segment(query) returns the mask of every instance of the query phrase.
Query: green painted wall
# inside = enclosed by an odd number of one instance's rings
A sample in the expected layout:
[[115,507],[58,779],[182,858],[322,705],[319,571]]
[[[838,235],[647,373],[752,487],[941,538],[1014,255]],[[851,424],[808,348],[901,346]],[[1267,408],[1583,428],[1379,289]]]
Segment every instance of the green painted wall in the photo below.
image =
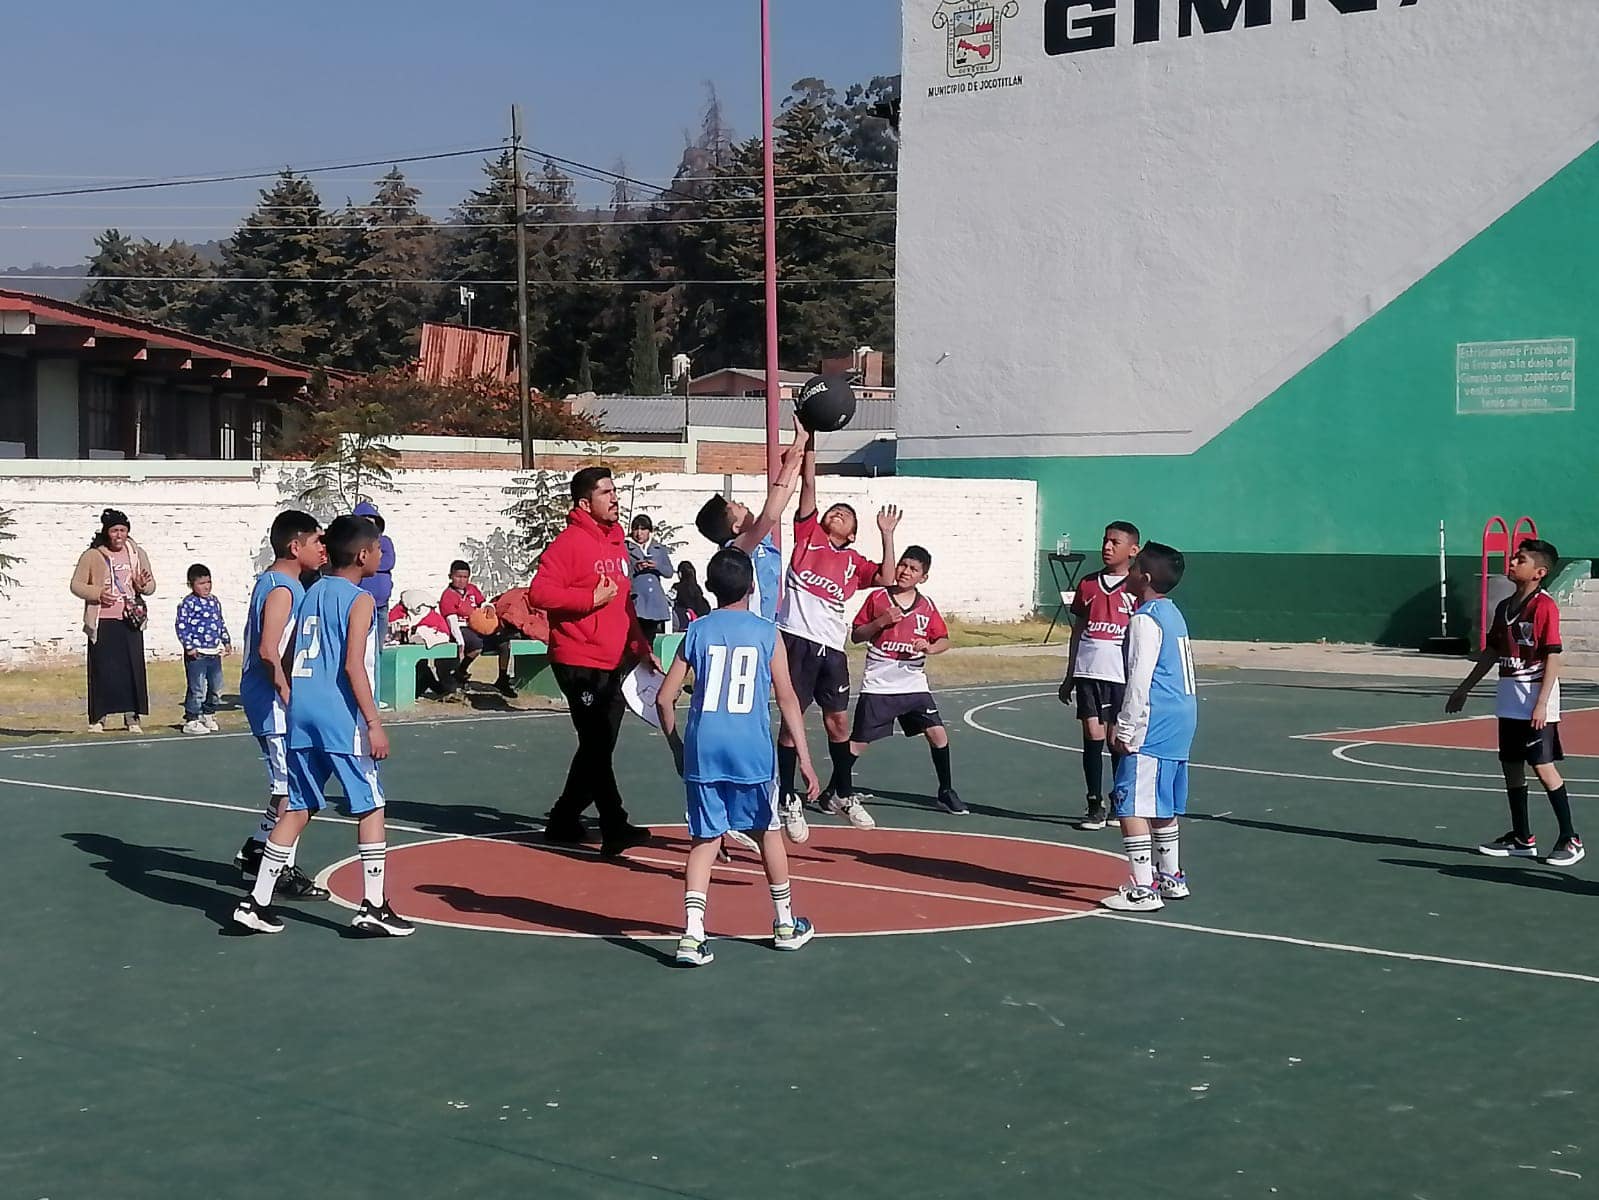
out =
[[[1200,450],[1187,456],[903,460],[903,474],[1036,479],[1040,487],[1041,544],[1070,531],[1075,548],[1093,550],[1104,522],[1123,517],[1186,552],[1191,566],[1181,596],[1197,636],[1273,640],[1369,641],[1409,646],[1436,632],[1437,524],[1445,519],[1462,620],[1475,611],[1475,557],[1486,518],[1530,514],[1567,557],[1599,552],[1599,495],[1593,461],[1599,448],[1599,148],[1595,146]],[[1457,416],[1456,343],[1555,337],[1577,339],[1575,412]],[[1047,572],[1040,571],[1039,596],[1053,593]]]

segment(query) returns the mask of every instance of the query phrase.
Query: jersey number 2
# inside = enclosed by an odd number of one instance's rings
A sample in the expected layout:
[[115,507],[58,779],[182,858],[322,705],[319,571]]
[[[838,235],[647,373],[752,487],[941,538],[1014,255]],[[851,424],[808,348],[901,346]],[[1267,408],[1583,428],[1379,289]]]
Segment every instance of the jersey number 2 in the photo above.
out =
[[706,648],[709,664],[703,706],[705,712],[721,712],[725,686],[727,713],[747,714],[754,709],[756,676],[759,663],[758,648],[749,646],[732,647],[730,674],[728,670],[729,647],[721,645],[713,645]]
[[318,658],[320,653],[320,635],[318,619],[315,615],[309,615],[303,621],[301,627],[301,635],[309,639],[309,644],[296,654],[292,668],[292,676],[300,678],[310,677],[313,672],[309,660]]

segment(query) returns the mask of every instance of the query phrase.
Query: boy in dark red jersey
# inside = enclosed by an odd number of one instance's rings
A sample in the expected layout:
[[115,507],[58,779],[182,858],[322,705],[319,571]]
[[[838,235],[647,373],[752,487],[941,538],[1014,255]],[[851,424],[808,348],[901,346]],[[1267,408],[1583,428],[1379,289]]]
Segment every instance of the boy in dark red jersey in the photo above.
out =
[[949,649],[948,628],[933,602],[918,590],[930,572],[931,560],[928,550],[914,544],[905,550],[896,566],[893,585],[870,594],[853,621],[851,640],[868,645],[861,695],[857,703],[847,760],[836,765],[827,792],[842,801],[853,796],[852,767],[870,743],[891,735],[896,721],[905,735],[926,734],[938,780],[937,806],[946,812],[963,816],[969,811],[952,786],[948,736],[925,675],[926,658]]
[[[803,453],[800,495],[793,531],[794,541],[777,622],[786,650],[790,677],[803,711],[814,702],[820,707],[835,771],[850,758],[848,707],[850,680],[844,648],[848,625],[844,605],[862,588],[887,585],[892,581],[893,533],[901,518],[898,508],[885,506],[876,517],[882,540],[882,562],[874,562],[852,548],[859,523],[852,506],[836,503],[819,516],[817,511],[815,450],[809,443]],[[780,734],[778,755],[780,817],[794,841],[804,840],[795,833],[804,828],[802,804],[793,787],[798,758],[795,741],[786,728]],[[875,828],[875,822],[854,797],[824,797],[817,802],[821,811],[846,817],[856,828]]]
[[1536,857],[1537,851],[1529,820],[1526,766],[1532,766],[1549,799],[1559,826],[1559,839],[1545,863],[1554,866],[1573,866],[1586,855],[1581,840],[1573,828],[1567,789],[1555,763],[1564,759],[1558,731],[1560,716],[1559,662],[1562,649],[1558,606],[1543,588],[1559,557],[1551,543],[1536,539],[1523,542],[1511,557],[1505,573],[1517,590],[1496,608],[1486,647],[1468,676],[1449,698],[1445,710],[1452,714],[1461,711],[1471,690],[1497,661],[1499,672],[1496,705],[1499,729],[1499,752],[1512,818],[1512,831],[1477,848],[1479,853],[1494,857]]
[[1058,692],[1062,704],[1074,702],[1082,728],[1083,767],[1087,796],[1086,811],[1075,827],[1082,830],[1102,830],[1108,822],[1103,789],[1103,758],[1109,726],[1121,708],[1125,687],[1124,649],[1128,625],[1138,601],[1126,588],[1129,565],[1139,550],[1140,531],[1130,522],[1116,521],[1106,527],[1101,552],[1103,569],[1082,580],[1075,593],[1070,610],[1073,621],[1066,674]]

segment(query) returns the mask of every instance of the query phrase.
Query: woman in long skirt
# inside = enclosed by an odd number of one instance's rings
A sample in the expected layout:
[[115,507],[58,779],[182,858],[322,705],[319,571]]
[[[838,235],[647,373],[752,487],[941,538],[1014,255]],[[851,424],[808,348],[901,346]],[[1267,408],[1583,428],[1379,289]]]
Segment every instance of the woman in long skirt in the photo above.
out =
[[147,555],[130,536],[129,517],[115,509],[105,509],[101,515],[101,528],[77,563],[70,586],[72,593],[85,602],[84,629],[88,639],[87,670],[87,712],[90,732],[103,732],[107,715],[123,714],[128,732],[141,732],[139,718],[149,712],[143,630],[148,617],[144,597],[154,592],[156,583]]

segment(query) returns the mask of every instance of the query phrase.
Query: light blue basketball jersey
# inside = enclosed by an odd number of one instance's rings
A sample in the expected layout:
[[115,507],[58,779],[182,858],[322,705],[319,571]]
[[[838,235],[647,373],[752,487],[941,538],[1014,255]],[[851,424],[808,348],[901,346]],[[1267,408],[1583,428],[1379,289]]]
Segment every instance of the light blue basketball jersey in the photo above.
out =
[[250,598],[244,633],[243,660],[240,682],[240,700],[253,734],[259,737],[284,735],[287,730],[287,714],[274,686],[272,674],[259,655],[264,605],[271,592],[279,587],[286,588],[291,596],[291,609],[277,653],[280,658],[287,650],[295,632],[295,612],[306,591],[298,579],[270,569],[257,577]]
[[[368,594],[353,583],[337,576],[326,576],[312,585],[297,607],[291,678],[291,698],[288,710],[289,744],[291,749],[316,748],[335,755],[370,755],[365,721],[361,718],[344,668],[351,607],[357,599]],[[364,657],[369,685],[376,689],[376,623],[368,633]]]
[[1140,605],[1132,620],[1152,619],[1161,631],[1161,643],[1150,691],[1149,730],[1138,753],[1149,757],[1183,761],[1189,758],[1197,720],[1196,685],[1187,625],[1182,613],[1169,598],[1162,597]]
[[769,713],[772,684],[770,669],[777,633],[775,624],[748,610],[718,610],[689,624],[680,652],[695,674],[694,694],[685,736],[684,779],[690,782],[754,784],[773,780],[775,768],[775,746]]
[[[749,611],[775,623],[778,607],[780,584],[783,567],[781,553],[769,533],[762,540],[750,555],[754,569],[753,589],[749,601]],[[730,540],[725,546],[733,546],[735,542]]]

